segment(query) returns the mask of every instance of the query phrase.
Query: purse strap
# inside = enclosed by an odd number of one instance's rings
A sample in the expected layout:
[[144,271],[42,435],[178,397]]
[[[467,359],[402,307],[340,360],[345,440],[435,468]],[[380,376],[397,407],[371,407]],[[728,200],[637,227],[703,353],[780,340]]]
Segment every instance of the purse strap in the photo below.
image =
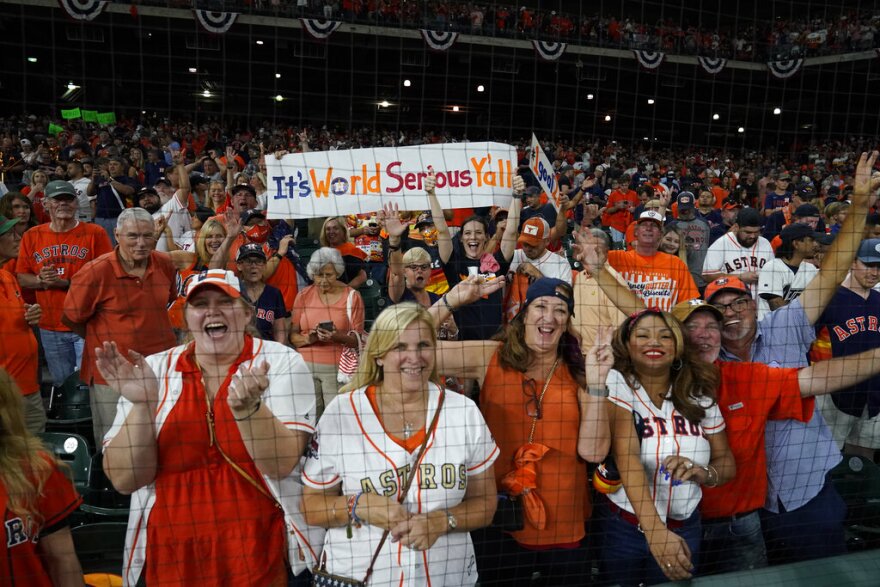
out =
[[540,395],[537,399],[537,403],[534,417],[533,418],[528,440],[528,444],[532,444],[542,404],[544,396],[548,389],[548,388],[559,362],[559,358],[557,357],[546,379]]
[[[398,500],[398,504],[403,502],[412,484],[413,480],[416,476],[419,464],[426,450],[430,438],[436,428],[439,417],[445,398],[445,392],[440,390],[437,408],[430,426],[421,445],[413,466],[411,473],[407,479],[401,491]],[[391,530],[385,530],[375,551],[372,558],[363,581],[365,586],[373,571],[374,565]]]

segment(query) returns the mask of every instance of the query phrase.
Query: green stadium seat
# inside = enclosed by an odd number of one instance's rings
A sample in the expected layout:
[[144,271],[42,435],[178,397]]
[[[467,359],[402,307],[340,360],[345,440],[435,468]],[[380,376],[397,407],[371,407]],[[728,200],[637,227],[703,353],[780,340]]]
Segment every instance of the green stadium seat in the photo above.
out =
[[830,477],[834,486],[847,504],[848,512],[847,523],[851,532],[858,535],[863,533],[873,535],[875,540],[880,533],[880,466],[861,456],[849,455],[844,455],[844,460],[830,472]]
[[60,387],[53,387],[47,411],[47,429],[51,431],[72,432],[88,437],[91,431],[92,415],[89,400],[90,390],[88,385],[81,380],[78,371],[70,375]]
[[86,513],[86,519],[90,522],[117,521],[127,521],[130,503],[130,496],[117,492],[103,471],[103,459],[101,454],[94,454],[89,469],[88,483],[83,496],[84,501],[80,508],[81,512]]
[[88,443],[85,438],[78,434],[58,432],[46,432],[38,434],[48,451],[69,468],[68,475],[79,493],[83,494],[87,489],[89,481],[89,474],[92,458]]
[[360,289],[358,290],[363,300],[365,309],[365,329],[368,331],[378,315],[389,303],[387,298],[383,295],[381,287],[372,279],[368,279]]
[[114,521],[88,524],[72,527],[71,532],[76,553],[86,574],[104,572],[119,573],[122,568],[127,522]]

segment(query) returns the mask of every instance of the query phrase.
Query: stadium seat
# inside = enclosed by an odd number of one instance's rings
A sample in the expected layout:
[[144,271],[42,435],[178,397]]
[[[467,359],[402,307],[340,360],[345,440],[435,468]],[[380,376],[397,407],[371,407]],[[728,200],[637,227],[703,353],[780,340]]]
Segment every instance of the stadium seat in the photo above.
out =
[[47,430],[80,434],[87,438],[91,436],[92,429],[91,425],[92,417],[89,400],[89,386],[80,380],[79,371],[70,375],[60,387],[53,387],[51,394],[47,411]]
[[114,521],[88,524],[70,528],[76,552],[83,568],[84,573],[116,573],[121,572],[127,523]]
[[381,288],[373,279],[368,279],[358,291],[362,297],[365,309],[365,328],[368,332],[372,324],[378,315],[387,305],[388,301],[382,294]]
[[94,454],[91,459],[87,486],[83,496],[84,502],[79,509],[86,514],[86,518],[89,522],[120,521],[126,521],[128,516],[130,501],[130,496],[121,494],[115,490],[103,470],[103,460],[101,454]]
[[865,548],[870,545],[880,546],[880,466],[861,456],[844,455],[844,460],[830,472],[830,477],[835,487],[846,503],[848,510],[847,518],[848,542],[851,549]]
[[85,438],[77,434],[57,432],[44,432],[39,435],[48,451],[60,461],[69,467],[69,476],[78,492],[82,494],[86,491],[89,481],[89,473],[92,459],[88,443]]

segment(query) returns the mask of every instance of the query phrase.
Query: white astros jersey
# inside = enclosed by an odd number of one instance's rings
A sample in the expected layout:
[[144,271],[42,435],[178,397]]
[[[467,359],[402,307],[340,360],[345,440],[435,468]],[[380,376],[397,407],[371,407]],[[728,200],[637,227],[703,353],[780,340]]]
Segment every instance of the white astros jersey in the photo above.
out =
[[[742,247],[737,240],[735,233],[731,231],[718,238],[709,248],[703,266],[703,273],[720,273],[730,275],[738,275],[749,271],[759,272],[766,263],[775,258],[773,250],[769,242],[761,236],[752,247]],[[757,295],[756,284],[749,284],[753,298]]]

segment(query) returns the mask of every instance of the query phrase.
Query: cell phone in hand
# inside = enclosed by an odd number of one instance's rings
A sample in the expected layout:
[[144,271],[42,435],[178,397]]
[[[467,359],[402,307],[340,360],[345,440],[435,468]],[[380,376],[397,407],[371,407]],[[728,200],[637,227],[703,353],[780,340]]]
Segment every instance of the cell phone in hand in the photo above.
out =
[[318,324],[318,328],[328,331],[333,331],[335,330],[335,326],[333,322],[331,321],[325,321],[327,322],[322,322]]

